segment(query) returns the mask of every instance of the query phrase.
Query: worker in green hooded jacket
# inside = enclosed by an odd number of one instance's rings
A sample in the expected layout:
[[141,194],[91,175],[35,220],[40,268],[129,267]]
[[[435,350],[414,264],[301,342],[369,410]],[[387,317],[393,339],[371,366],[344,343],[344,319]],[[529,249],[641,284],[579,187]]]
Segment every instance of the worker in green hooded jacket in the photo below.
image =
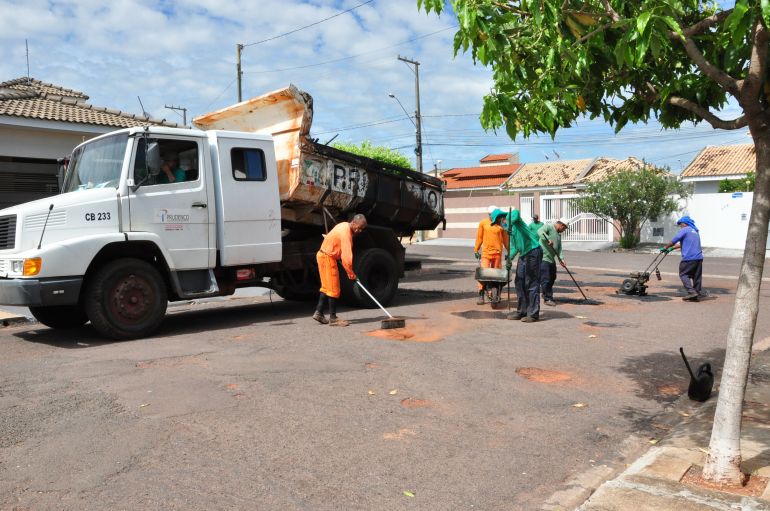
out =
[[518,210],[511,210],[507,216],[507,229],[509,237],[509,247],[507,263],[507,269],[511,270],[513,258],[518,255],[514,282],[517,296],[517,311],[509,314],[508,319],[519,320],[529,323],[539,321],[540,305],[540,269],[543,253],[537,237],[522,219]]

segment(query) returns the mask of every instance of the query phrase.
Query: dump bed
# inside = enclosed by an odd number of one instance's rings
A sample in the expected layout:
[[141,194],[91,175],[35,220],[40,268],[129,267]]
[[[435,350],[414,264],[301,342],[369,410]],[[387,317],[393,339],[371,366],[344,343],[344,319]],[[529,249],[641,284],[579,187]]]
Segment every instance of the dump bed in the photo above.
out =
[[433,229],[444,220],[443,183],[437,178],[348,153],[316,142],[309,137],[313,111],[311,95],[291,86],[194,118],[193,125],[204,130],[221,129],[269,134],[274,138],[283,220],[287,222],[324,225],[324,212],[327,221],[347,219],[353,213],[365,213],[370,224],[389,227],[401,235],[410,235],[416,230]]

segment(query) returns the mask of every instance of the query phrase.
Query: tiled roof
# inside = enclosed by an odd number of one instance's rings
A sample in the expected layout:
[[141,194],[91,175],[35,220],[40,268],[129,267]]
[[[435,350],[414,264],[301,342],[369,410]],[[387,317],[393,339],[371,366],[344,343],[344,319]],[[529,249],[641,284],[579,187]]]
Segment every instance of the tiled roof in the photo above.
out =
[[756,165],[756,152],[753,144],[746,144],[742,145],[722,146],[710,146],[703,149],[693,160],[682,173],[681,177],[706,177],[717,176],[740,175],[755,171]]
[[480,160],[481,163],[497,161],[506,161],[511,158],[512,154],[507,153],[505,154],[492,154],[486,156]]
[[517,188],[560,187],[574,185],[582,174],[586,171],[593,160],[591,159],[583,159],[581,160],[565,160],[531,163],[525,163],[518,172],[511,177],[504,185],[505,188]]
[[120,128],[151,125],[160,125],[178,128],[178,123],[169,122],[147,116],[142,116],[91,105],[85,102],[89,99],[84,93],[33,79],[21,78],[0,83],[0,115],[24,118],[105,126]]
[[503,165],[461,168],[450,169],[442,173],[442,177],[447,184],[447,189],[487,188],[494,187],[498,187],[508,178],[521,167],[521,164],[505,164]]
[[622,160],[618,160],[602,157],[597,159],[584,176],[578,182],[583,183],[599,181],[621,170],[640,170],[644,168],[655,168],[641,160],[632,157]]

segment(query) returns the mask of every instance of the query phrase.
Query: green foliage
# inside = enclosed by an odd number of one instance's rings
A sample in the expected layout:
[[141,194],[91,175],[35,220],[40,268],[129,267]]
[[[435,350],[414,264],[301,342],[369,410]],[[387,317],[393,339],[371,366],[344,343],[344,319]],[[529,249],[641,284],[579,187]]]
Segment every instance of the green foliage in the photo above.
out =
[[[555,135],[558,129],[569,127],[581,116],[604,119],[618,131],[630,122],[645,122],[656,116],[665,128],[679,127],[685,121],[701,122],[701,112],[672,104],[670,98],[684,99],[701,108],[718,109],[726,105],[727,92],[690,59],[682,41],[686,29],[722,10],[716,1],[687,0],[514,0],[503,2],[494,0],[417,0],[418,8],[439,14],[450,4],[460,26],[454,40],[455,54],[469,52],[475,62],[492,68],[495,86],[485,98],[480,120],[483,128],[496,130],[504,128],[511,138],[540,132]],[[716,68],[739,80],[746,78],[751,54],[750,34],[753,24],[770,22],[770,0],[737,0],[729,15],[693,38],[703,57]]]
[[411,162],[406,156],[396,151],[384,146],[375,146],[369,141],[364,140],[359,146],[352,143],[333,143],[332,147],[343,151],[373,159],[384,163],[408,169],[413,169]]
[[747,173],[747,177],[743,179],[725,179],[720,181],[718,192],[721,193],[730,193],[740,191],[753,192],[755,185],[755,173],[751,172]]
[[676,196],[684,198],[691,194],[690,187],[673,177],[653,168],[645,168],[640,170],[630,169],[621,170],[600,181],[589,184],[578,201],[580,208],[606,219],[618,221],[616,227],[619,231],[621,239],[620,244],[622,248],[631,248],[639,242],[639,232],[642,226],[648,219],[667,215],[676,210],[678,205]]

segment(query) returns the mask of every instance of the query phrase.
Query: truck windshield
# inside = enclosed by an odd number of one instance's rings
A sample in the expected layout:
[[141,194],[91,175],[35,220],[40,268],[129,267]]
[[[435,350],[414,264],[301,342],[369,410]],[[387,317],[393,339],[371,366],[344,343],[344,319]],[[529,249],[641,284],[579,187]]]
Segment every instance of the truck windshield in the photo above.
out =
[[95,188],[117,188],[119,182],[128,140],[128,133],[122,133],[85,144],[76,149],[70,160],[62,189],[63,193]]

